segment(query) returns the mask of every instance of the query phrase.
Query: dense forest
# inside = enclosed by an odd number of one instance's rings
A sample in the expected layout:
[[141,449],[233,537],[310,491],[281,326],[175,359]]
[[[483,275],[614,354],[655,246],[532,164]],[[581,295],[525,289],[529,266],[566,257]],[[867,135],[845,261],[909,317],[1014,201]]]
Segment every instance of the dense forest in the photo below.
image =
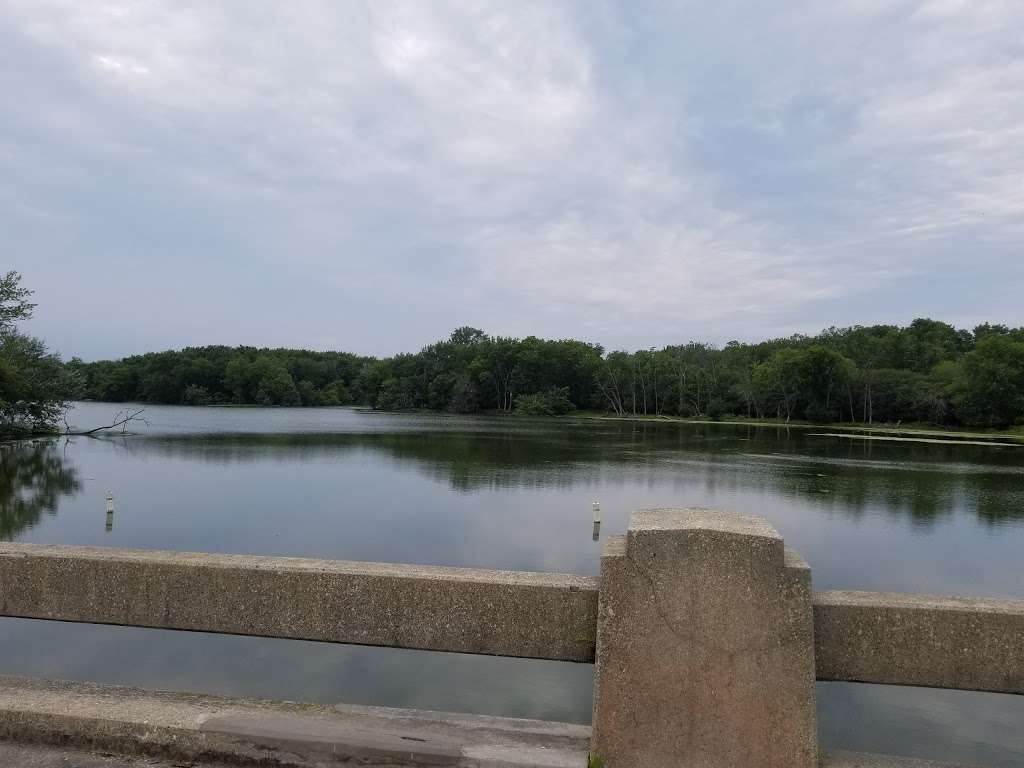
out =
[[697,342],[631,352],[606,352],[600,345],[573,340],[492,337],[474,328],[459,328],[448,340],[427,346],[419,352],[380,359],[344,353],[214,346],[147,354],[116,361],[84,362],[74,359],[65,366],[72,379],[81,383],[81,396],[98,400],[179,404],[364,405],[387,410],[426,409],[463,413],[497,411],[558,415],[579,409],[633,416],[735,417],[861,423],[920,423],[998,427],[1024,424],[1024,329],[985,324],[969,332],[935,320],[917,319],[905,328],[887,325],[828,329],[815,336],[797,336],[754,343],[731,342],[722,347]]
[[32,315],[31,292],[21,286],[17,272],[0,276],[0,435],[53,430],[69,399],[197,405],[246,404],[290,406],[364,405],[387,410],[425,409],[461,413],[492,411],[558,416],[575,410],[604,411],[621,416],[663,416],[770,419],[862,423],[925,423],[954,426],[1005,427],[1024,424],[1024,329],[984,323],[969,332],[935,320],[917,319],[908,326],[832,327],[814,336],[796,336],[753,343],[731,342],[722,347],[696,342],[634,352],[606,351],[599,345],[575,340],[493,337],[469,326],[455,330],[448,340],[429,345],[417,353],[381,359],[340,352],[214,346],[145,354],[112,361],[62,363],[41,341],[21,333],[16,325]]

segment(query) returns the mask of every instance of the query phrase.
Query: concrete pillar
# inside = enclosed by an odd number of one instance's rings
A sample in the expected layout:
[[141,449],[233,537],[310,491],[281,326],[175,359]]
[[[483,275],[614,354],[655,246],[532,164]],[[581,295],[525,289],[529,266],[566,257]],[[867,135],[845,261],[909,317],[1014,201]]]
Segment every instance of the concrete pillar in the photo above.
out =
[[607,768],[813,768],[817,763],[814,651],[810,569],[796,553],[786,548],[779,534],[764,519],[701,509],[659,509],[633,512],[627,536],[611,537],[602,553],[593,720],[592,763]]

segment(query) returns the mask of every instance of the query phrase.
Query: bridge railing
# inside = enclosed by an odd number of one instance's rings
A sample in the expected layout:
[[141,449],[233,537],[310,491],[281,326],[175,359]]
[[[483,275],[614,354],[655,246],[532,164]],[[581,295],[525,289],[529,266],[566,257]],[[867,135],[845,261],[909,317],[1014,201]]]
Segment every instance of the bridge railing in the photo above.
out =
[[559,574],[268,557],[0,543],[0,615],[4,616],[595,663],[592,753],[608,768],[676,766],[682,754],[695,766],[810,767],[818,764],[814,679],[950,688],[1024,694],[1024,601],[956,598],[840,591],[812,592],[808,566],[763,519],[697,509],[658,509],[634,513],[626,536],[610,538],[603,552],[600,578]]
[[814,593],[816,679],[982,691],[1024,695],[1024,601],[845,591],[826,591]]
[[0,613],[4,616],[456,652],[582,662],[594,661],[598,579],[572,575],[292,558],[2,543],[0,547]]

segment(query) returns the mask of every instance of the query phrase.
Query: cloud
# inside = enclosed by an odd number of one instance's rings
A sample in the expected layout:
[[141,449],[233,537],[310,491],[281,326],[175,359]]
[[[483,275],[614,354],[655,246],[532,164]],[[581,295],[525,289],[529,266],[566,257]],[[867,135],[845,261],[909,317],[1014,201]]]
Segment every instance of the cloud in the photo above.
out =
[[[8,0],[0,4],[0,83],[9,97],[0,108],[0,225],[42,306],[33,329],[63,351],[91,357],[206,342],[334,346],[379,353],[409,350],[468,322],[501,333],[584,337],[613,346],[648,346],[699,337],[719,341],[812,330],[829,324],[904,321],[923,313],[966,324],[990,317],[1019,325],[1015,296],[1024,285],[1024,128],[1024,46],[1014,32],[1022,19],[1015,0],[794,3],[782,8],[732,0],[711,6],[655,1],[627,9],[614,3],[378,2],[204,3]],[[117,312],[99,311],[96,296],[117,295]]]

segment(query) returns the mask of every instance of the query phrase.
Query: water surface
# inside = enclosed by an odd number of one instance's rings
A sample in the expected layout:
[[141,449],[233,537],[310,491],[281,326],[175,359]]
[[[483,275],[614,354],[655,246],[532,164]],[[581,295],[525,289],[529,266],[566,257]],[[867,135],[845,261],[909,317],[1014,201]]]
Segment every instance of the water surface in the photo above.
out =
[[[811,565],[815,587],[1024,598],[1024,448],[850,440],[810,434],[809,430],[642,422],[401,415],[348,409],[148,408],[139,435],[9,444],[0,448],[0,537],[22,541],[317,557],[597,574],[600,543],[592,541],[591,502],[601,502],[604,536],[624,532],[630,509],[652,506],[707,506],[766,516]],[[316,701],[406,706],[589,722],[592,666],[252,638],[3,619],[0,623],[0,673],[83,679],[169,689]],[[818,685],[823,745],[1006,766],[1024,764],[1024,697],[831,683]],[[82,427],[109,422],[116,406],[80,403],[71,420]],[[115,498],[114,527],[106,531],[105,495]]]

